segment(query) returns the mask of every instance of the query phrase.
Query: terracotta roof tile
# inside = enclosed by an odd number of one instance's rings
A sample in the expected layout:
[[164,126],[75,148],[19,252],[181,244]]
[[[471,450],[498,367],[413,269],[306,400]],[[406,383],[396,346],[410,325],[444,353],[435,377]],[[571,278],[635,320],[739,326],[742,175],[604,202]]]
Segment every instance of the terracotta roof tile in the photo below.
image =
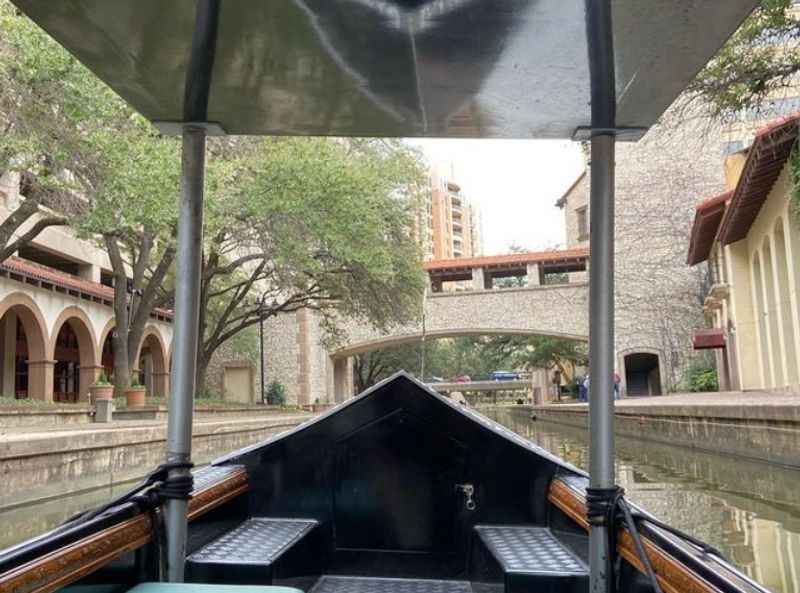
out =
[[428,271],[463,268],[467,269],[515,264],[539,263],[544,262],[559,262],[567,260],[585,258],[589,256],[589,250],[587,246],[563,250],[551,250],[536,252],[517,253],[504,255],[488,256],[429,261],[424,264],[424,269]]
[[[78,277],[49,267],[13,256],[0,263],[0,268],[12,273],[18,273],[70,290],[80,291],[86,294],[107,300],[114,301],[114,289],[105,285],[87,280]],[[164,309],[155,309],[158,314],[170,317],[173,315],[172,311]]]
[[748,155],[739,180],[721,223],[718,239],[725,245],[736,242],[746,237],[751,226],[789,158],[797,140],[800,122],[800,112],[774,121],[758,131]]

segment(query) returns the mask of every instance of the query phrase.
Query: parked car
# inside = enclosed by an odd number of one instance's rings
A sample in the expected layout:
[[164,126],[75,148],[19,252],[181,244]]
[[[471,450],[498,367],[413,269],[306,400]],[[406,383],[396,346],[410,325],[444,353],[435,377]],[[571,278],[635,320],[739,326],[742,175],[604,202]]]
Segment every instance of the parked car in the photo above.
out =
[[469,375],[463,374],[464,375],[460,375],[453,378],[453,382],[458,383],[468,383],[472,381],[471,377]]
[[508,371],[494,371],[491,375],[491,379],[495,381],[515,381],[520,380],[520,374],[516,372]]

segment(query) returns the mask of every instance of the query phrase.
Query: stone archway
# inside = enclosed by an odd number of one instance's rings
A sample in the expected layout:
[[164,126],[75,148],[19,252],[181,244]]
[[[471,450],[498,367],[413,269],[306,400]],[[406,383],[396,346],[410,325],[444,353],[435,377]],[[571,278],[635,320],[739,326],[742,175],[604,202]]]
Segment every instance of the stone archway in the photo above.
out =
[[647,348],[632,348],[619,353],[621,388],[622,393],[627,397],[664,395],[664,357],[659,350]]
[[149,325],[145,332],[135,358],[140,381],[147,389],[147,397],[169,397],[169,369],[167,359],[167,350],[162,337],[157,328]]
[[54,361],[54,398],[65,401],[88,401],[89,387],[98,377],[102,368],[99,363],[97,342],[90,320],[83,310],[75,306],[70,306],[61,313],[54,324],[48,350],[48,358]]
[[0,301],[0,330],[2,351],[1,363],[3,393],[18,398],[28,398],[52,402],[53,392],[53,359],[47,357],[48,332],[44,318],[36,303],[29,296],[22,293],[12,293]]

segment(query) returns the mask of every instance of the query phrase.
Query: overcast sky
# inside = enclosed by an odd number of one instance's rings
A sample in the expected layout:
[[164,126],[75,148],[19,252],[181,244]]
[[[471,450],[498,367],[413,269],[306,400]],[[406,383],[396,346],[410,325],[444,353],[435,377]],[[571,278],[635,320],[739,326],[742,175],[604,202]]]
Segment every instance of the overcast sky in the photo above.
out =
[[455,168],[455,179],[461,186],[462,190],[480,209],[483,217],[484,251],[486,255],[505,253],[512,243],[532,250],[551,248],[564,243],[563,212],[554,206],[555,202],[574,181],[583,169],[583,159],[578,144],[566,141],[522,140],[486,140],[414,139],[407,142],[422,148],[431,164],[448,165],[452,162]]

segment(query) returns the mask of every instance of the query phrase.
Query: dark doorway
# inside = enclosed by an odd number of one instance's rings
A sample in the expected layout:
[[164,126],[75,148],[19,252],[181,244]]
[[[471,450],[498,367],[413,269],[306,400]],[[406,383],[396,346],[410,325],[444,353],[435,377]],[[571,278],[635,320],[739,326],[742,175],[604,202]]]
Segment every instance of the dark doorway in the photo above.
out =
[[627,395],[633,397],[639,396],[662,395],[659,361],[659,356],[649,353],[633,353],[625,356],[624,360],[625,364],[625,372],[627,391]]

